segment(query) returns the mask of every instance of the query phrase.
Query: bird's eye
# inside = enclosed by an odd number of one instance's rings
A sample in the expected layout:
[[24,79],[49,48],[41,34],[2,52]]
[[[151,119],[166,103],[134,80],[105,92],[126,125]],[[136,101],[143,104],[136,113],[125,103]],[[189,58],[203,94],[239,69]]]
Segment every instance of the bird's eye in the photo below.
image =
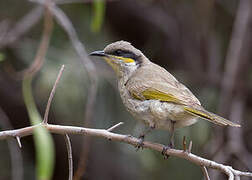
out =
[[134,60],[137,60],[138,58],[135,54],[129,51],[125,51],[120,49],[118,49],[116,50],[110,54],[117,56],[126,58],[130,58]]
[[120,56],[124,53],[123,52],[122,50],[116,50],[115,53],[115,55]]

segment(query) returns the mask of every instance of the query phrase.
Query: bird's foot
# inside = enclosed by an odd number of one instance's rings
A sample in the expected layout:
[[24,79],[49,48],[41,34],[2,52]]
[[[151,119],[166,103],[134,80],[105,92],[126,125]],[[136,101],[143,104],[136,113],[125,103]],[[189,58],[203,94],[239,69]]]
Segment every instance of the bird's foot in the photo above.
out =
[[168,145],[163,147],[163,148],[162,152],[161,152],[164,158],[164,159],[168,159],[169,157],[170,156],[166,154],[167,150],[170,149],[174,148],[174,144],[172,143],[171,143]]
[[164,146],[162,152],[161,152],[164,158],[164,159],[168,159],[169,157],[170,156],[166,154],[167,150],[171,148],[170,146]]
[[136,151],[138,151],[141,147],[143,150],[144,140],[144,135],[140,135],[139,137],[139,141],[136,146]]

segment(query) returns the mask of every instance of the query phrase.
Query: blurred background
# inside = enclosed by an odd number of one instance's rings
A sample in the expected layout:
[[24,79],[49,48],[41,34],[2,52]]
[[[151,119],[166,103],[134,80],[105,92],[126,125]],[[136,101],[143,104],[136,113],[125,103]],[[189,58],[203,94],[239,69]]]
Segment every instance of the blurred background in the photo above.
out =
[[[230,165],[237,169],[245,171],[252,170],[252,60],[252,1],[245,0],[122,0],[93,1],[89,0],[60,0],[56,1],[57,8],[67,17],[73,26],[79,41],[83,44],[85,49],[78,53],[73,39],[52,12],[53,25],[48,31],[44,33],[45,25],[50,26],[50,18],[44,18],[45,10],[36,0],[28,1],[9,0],[0,2],[0,130],[13,129],[29,126],[31,122],[27,110],[24,99],[25,95],[23,76],[34,61],[43,35],[51,36],[45,58],[33,75],[32,94],[38,110],[43,117],[49,95],[61,65],[65,64],[66,68],[58,85],[49,116],[49,122],[55,124],[81,126],[106,129],[120,122],[125,122],[114,132],[139,136],[141,127],[125,109],[121,101],[117,88],[115,76],[110,67],[103,61],[97,58],[91,60],[87,59],[87,54],[95,50],[101,50],[108,44],[118,40],[126,40],[130,42],[154,62],[164,67],[191,90],[199,99],[204,107],[242,125],[242,128],[223,128],[202,120],[192,126],[177,130],[175,136],[175,147],[182,150],[182,140],[185,135],[188,143],[191,139],[193,143],[192,152],[200,156],[222,163]],[[164,160],[161,154],[147,149],[137,151],[133,146],[116,142],[112,142],[102,138],[84,138],[78,135],[70,135],[72,144],[75,180],[80,179],[100,180],[109,179],[177,179],[204,179],[200,167],[193,164],[188,161],[174,157]],[[0,141],[0,179],[36,179],[37,175],[36,147],[33,136],[21,138],[22,150],[18,149],[15,140]],[[53,141],[52,148],[55,152],[54,163],[51,168],[52,174],[50,179],[68,179],[68,173],[67,152],[64,139],[61,135],[53,135]],[[167,131],[156,130],[145,139],[150,141],[167,144],[169,136]],[[211,179],[226,179],[226,176],[217,171],[209,171]],[[91,69],[85,69],[91,64]]]

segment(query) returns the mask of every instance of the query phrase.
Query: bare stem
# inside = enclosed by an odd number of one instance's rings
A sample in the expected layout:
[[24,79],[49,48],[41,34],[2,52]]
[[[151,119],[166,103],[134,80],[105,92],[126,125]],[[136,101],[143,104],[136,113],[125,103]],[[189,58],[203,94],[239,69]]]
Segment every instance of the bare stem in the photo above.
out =
[[26,69],[22,71],[17,74],[18,78],[25,76],[32,76],[38,72],[41,68],[44,63],[44,61],[48,47],[49,47],[50,40],[53,28],[53,19],[52,14],[50,8],[52,5],[53,4],[49,1],[46,1],[44,5],[45,5],[44,24],[43,32],[41,42],[40,41],[39,47],[34,60],[32,64]]
[[[7,142],[8,144],[11,163],[12,173],[11,179],[14,180],[23,180],[23,159],[22,154],[20,148],[17,144],[15,139],[13,139]],[[9,118],[5,112],[3,111],[1,107],[0,108],[0,124],[2,128],[12,129],[12,126],[10,122]]]
[[37,24],[42,17],[43,13],[43,8],[38,6],[36,7],[35,7],[23,17],[14,25],[14,27],[7,29],[7,31],[6,33],[3,37],[0,42],[0,48],[2,48],[5,46],[10,45],[16,41],[26,33],[35,25]]
[[71,142],[69,137],[68,134],[64,134],[66,135],[64,136],[67,148],[68,156],[69,170],[69,180],[72,180],[73,174],[73,162],[72,153]]
[[64,67],[66,66],[62,65],[57,77],[57,78],[55,82],[52,90],[50,94],[50,96],[48,100],[47,107],[46,105],[46,110],[44,116],[43,123],[47,124],[48,120],[48,116],[50,108],[51,103],[54,96],[57,85],[62,75],[62,73],[64,69]]
[[210,178],[207,170],[205,166],[201,166],[202,171],[205,178],[205,180],[210,180]]
[[[90,127],[92,122],[93,112],[95,102],[96,98],[97,86],[97,74],[96,69],[93,63],[89,58],[87,54],[83,43],[79,39],[74,27],[72,23],[66,15],[60,8],[55,5],[51,7],[52,13],[53,13],[56,20],[60,26],[64,29],[68,36],[76,52],[80,58],[81,62],[85,68],[89,79],[90,83],[87,94],[87,100],[85,109],[84,126],[86,127]],[[87,162],[90,150],[91,139],[88,138],[90,137],[84,137],[83,143],[84,142],[86,143],[84,144],[83,144],[81,153],[78,167],[75,173],[75,177],[74,178],[75,180],[79,180],[81,176],[85,173]]]
[[[88,136],[101,137],[109,139],[113,141],[117,141],[129,144],[135,147],[139,142],[138,138],[126,135],[119,134],[110,132],[104,129],[97,129],[87,128],[72,126],[54,125],[50,124],[42,124],[44,123],[36,125],[14,130],[8,130],[0,132],[0,139],[5,139],[18,136],[21,137],[32,135],[34,128],[41,126],[45,128],[52,133],[59,134],[80,134]],[[169,149],[166,151],[166,155],[173,156],[185,159],[195,164],[218,170],[226,174],[229,178],[229,180],[234,180],[234,176],[243,176],[252,177],[252,172],[243,172],[236,170],[229,166],[212,161],[198,156],[191,153],[184,152],[183,150]],[[157,151],[161,153],[163,150],[164,145],[147,141],[144,141],[143,147]]]

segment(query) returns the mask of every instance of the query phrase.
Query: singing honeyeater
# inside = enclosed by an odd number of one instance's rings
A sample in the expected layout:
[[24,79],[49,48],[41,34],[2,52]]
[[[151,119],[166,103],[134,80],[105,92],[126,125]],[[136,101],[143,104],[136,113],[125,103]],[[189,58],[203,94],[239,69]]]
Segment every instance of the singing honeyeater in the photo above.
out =
[[175,129],[182,127],[189,126],[195,123],[198,118],[204,119],[219,125],[240,127],[241,126],[204,109],[199,101],[186,86],[179,82],[176,78],[163,68],[152,62],[139,50],[132,46],[129,42],[123,41],[120,41],[107,45],[103,51],[96,51],[89,54],[92,56],[99,56],[105,59],[106,62],[112,67],[116,74],[118,79],[118,88],[123,102],[127,109],[135,118],[140,120],[146,124],[150,129],[140,136],[143,139],[146,132],[155,128],[168,130],[171,134],[171,143],[173,147],[173,134]]

